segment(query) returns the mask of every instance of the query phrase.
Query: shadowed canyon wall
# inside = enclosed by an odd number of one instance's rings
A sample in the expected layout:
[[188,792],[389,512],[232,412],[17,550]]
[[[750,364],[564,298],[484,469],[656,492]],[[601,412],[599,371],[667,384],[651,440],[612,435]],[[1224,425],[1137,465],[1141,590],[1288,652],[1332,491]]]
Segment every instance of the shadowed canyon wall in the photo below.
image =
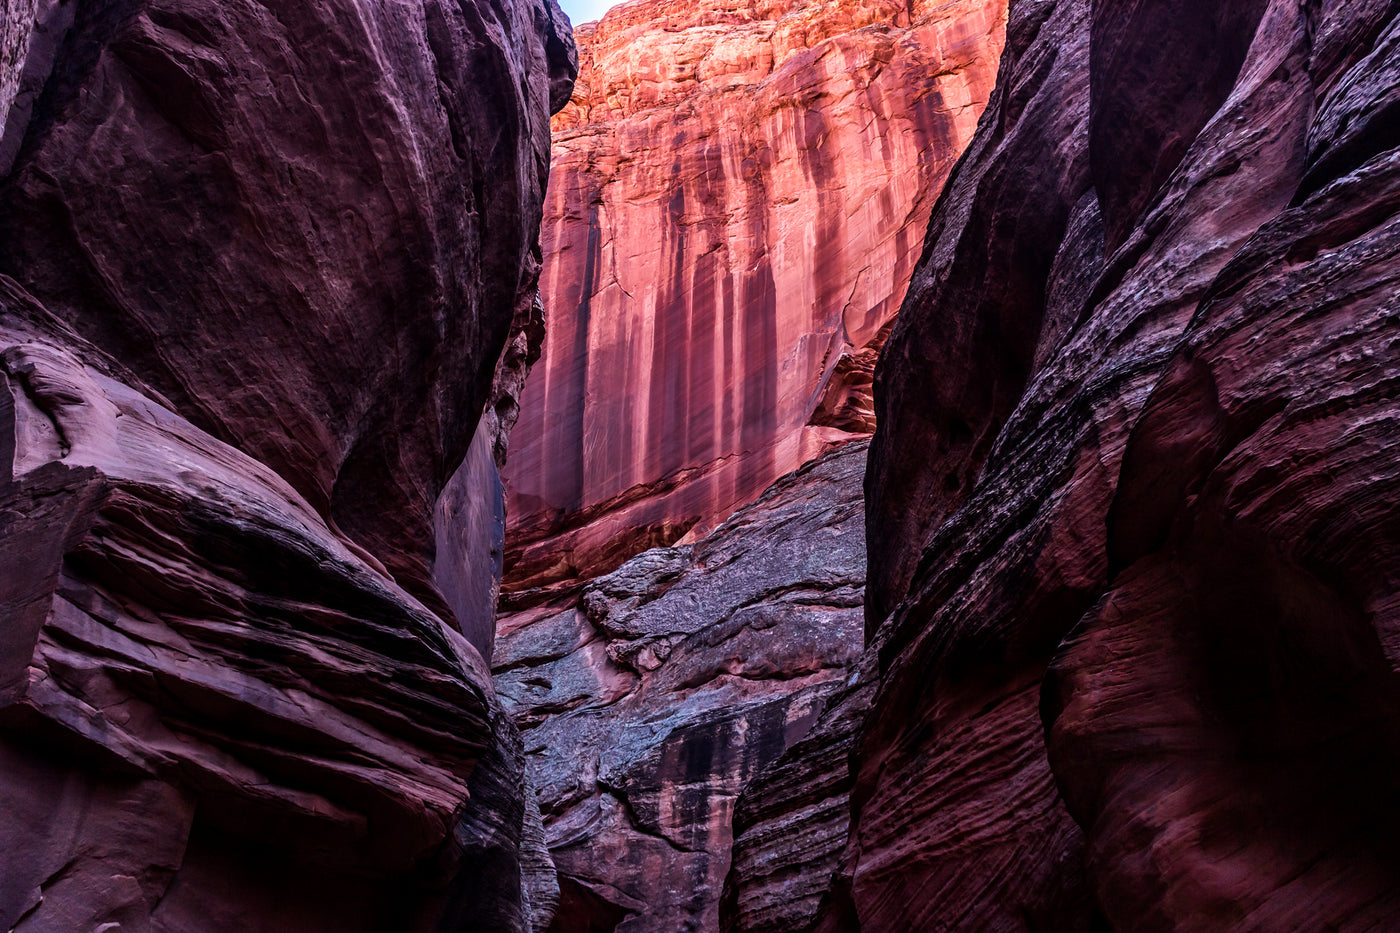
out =
[[531,930],[546,925],[558,896],[514,725],[499,707],[488,675],[498,456],[537,328],[538,230],[549,158],[549,114],[567,101],[577,62],[565,18],[551,0],[414,0],[389,7],[349,0],[304,3],[8,0],[0,26],[0,739],[0,928],[11,930]]
[[[1399,918],[1400,746],[1400,472],[1395,468],[1400,286],[1400,8],[1389,2],[1238,0],[1213,4],[1015,0],[996,90],[976,136],[933,212],[922,259],[875,371],[876,428],[866,480],[868,555],[866,685],[831,703],[813,732],[749,785],[737,806],[735,860],[724,903],[727,930],[801,929],[775,923],[786,872],[836,868],[814,928],[821,931],[1303,929],[1387,929]],[[777,853],[772,839],[833,825],[822,809],[845,808],[850,827],[815,854]]]
[[875,354],[912,273],[928,212],[955,158],[970,139],[992,83],[1004,29],[1004,3],[972,0],[951,3],[819,0],[666,2],[650,0],[616,7],[600,22],[579,28],[580,76],[572,101],[554,119],[555,154],[544,225],[545,268],[541,279],[549,320],[542,361],[524,396],[507,475],[512,530],[506,557],[507,589],[516,591],[594,577],[648,547],[696,539],[777,478],[839,441],[872,429],[868,384]]
[[[1390,929],[1400,920],[1400,417],[1400,4],[1390,0],[1013,0],[1012,5],[637,0],[586,29],[578,91],[572,38],[552,0],[229,2],[0,0],[0,813],[0,927],[11,930],[776,931]],[[491,612],[503,559],[515,576],[498,632]],[[508,503],[497,474],[519,415]],[[506,505],[522,524],[513,546],[501,538]]]

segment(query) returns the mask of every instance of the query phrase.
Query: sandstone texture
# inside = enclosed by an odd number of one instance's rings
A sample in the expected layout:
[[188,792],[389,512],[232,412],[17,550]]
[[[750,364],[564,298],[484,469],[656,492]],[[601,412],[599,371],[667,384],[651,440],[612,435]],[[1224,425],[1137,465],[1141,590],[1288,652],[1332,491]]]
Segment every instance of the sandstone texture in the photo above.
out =
[[865,441],[848,444],[784,478],[697,543],[647,551],[587,585],[580,597],[507,617],[500,632],[495,661],[497,690],[521,727],[561,888],[555,931],[711,931],[717,929],[720,895],[728,866],[734,800],[746,783],[808,731],[830,698],[845,690],[861,650],[865,554],[860,483],[866,456]]
[[388,9],[347,1],[301,5],[294,14],[257,3],[152,3],[94,5],[59,35],[36,27],[15,100],[33,100],[29,114],[16,105],[6,117],[3,140],[16,151],[0,193],[0,266],[73,330],[123,361],[197,426],[271,467],[346,535],[371,551],[406,588],[439,609],[432,571],[432,511],[439,492],[469,447],[520,295],[533,286],[543,185],[548,167],[547,107],[567,98],[570,55],[562,14],[554,7],[502,1],[464,8],[426,1]]
[[828,699],[823,714],[809,731],[747,785],[733,808],[731,864],[720,903],[721,930],[787,933],[811,929],[830,895],[831,879],[839,872],[850,823],[850,795],[853,779],[850,762],[876,683],[872,654],[864,654],[843,686]]
[[890,2],[883,0],[647,0],[614,8],[598,23],[579,27],[580,75],[572,100],[554,119],[554,159],[543,230],[545,265],[541,282],[549,319],[542,361],[524,396],[507,475],[512,530],[506,556],[507,590],[576,586],[649,547],[696,540],[779,477],[838,442],[873,429],[869,384],[876,354],[912,273],[927,217],[945,176],[972,134],[989,94],[1004,33],[1004,1]]
[[0,761],[0,928],[11,930],[531,930],[546,926],[558,896],[515,729],[489,683],[493,535],[499,541],[497,459],[537,328],[538,227],[549,153],[548,113],[567,99],[575,65],[567,23],[553,2],[405,2],[390,7],[345,0],[274,6],[250,1],[90,3],[8,0],[0,26]]
[[[1027,930],[1386,929],[1400,922],[1397,756],[1400,752],[1400,477],[1395,458],[1400,337],[1400,12],[1392,2],[1233,0],[1212,4],[1014,0],[996,93],[931,218],[923,257],[875,372],[876,430],[867,477],[869,691],[831,705],[812,735],[841,732],[842,709],[868,703],[846,774],[826,780],[828,801],[849,793],[850,829],[814,928],[825,931]],[[805,766],[813,787],[831,763],[794,747],[748,790],[738,809],[753,815],[735,850],[786,816],[772,788]],[[762,929],[763,875],[731,877],[730,929]]]

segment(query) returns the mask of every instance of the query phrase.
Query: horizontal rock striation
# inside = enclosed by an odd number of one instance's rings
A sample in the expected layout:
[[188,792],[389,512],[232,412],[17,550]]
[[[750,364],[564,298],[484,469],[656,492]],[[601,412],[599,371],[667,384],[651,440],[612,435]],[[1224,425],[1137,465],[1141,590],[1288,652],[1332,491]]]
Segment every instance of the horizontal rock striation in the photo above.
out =
[[525,773],[520,738],[490,686],[490,526],[457,521],[500,502],[495,459],[529,351],[550,109],[567,99],[575,61],[564,18],[552,3],[407,3],[391,9],[338,0],[275,8],[254,3],[39,3],[7,2],[0,26],[0,620],[0,851],[0,927],[11,930],[531,930],[547,926],[558,893]]
[[[874,692],[851,759],[850,828],[816,930],[1371,929],[1392,925],[1400,908],[1395,852],[1397,719],[1397,473],[1394,467],[1400,165],[1394,126],[1400,20],[1393,4],[1240,0],[1214,4],[1013,2],[997,88],[975,138],[933,212],[923,258],[875,372],[877,428],[866,479],[870,571],[866,603]],[[793,751],[747,791],[737,810],[753,821],[735,851],[764,844],[758,830],[784,817],[772,794],[804,760]],[[737,909],[762,890],[761,865],[737,880]],[[759,914],[730,928],[764,929]],[[809,755],[813,776],[831,767]]]
[[[353,873],[409,878],[451,831],[475,766],[492,742],[486,684],[476,652],[382,573],[365,563],[274,473],[52,342],[11,331],[4,341],[5,394],[0,403],[6,460],[3,546],[6,628],[3,716],[7,811],[27,818],[6,824],[7,852],[34,856],[7,866],[2,916],[19,929],[95,928],[110,917],[163,929],[194,929],[205,916],[215,929],[267,923],[269,928],[331,929],[359,924],[357,912],[387,923],[397,905],[381,890],[358,888]],[[330,911],[308,902],[276,906],[276,890],[296,883],[321,888],[338,903]],[[7,280],[6,320],[23,295]]]
[[32,112],[11,108],[3,133],[17,148],[0,192],[0,267],[78,333],[121,360],[200,428],[270,466],[344,533],[375,554],[406,588],[438,610],[441,598],[432,584],[432,510],[438,494],[471,442],[520,293],[533,287],[537,266],[537,230],[548,163],[547,108],[567,99],[572,69],[563,17],[555,7],[502,3],[464,9],[426,1],[393,12],[347,1],[312,3],[289,12],[255,3],[148,3],[86,7],[60,35],[36,27],[16,100],[33,100]]
[[802,737],[846,682],[860,653],[865,553],[859,483],[866,457],[864,441],[844,446],[778,482],[696,544],[649,550],[588,585],[579,598],[510,616],[500,632],[495,662],[497,690],[521,726],[560,883],[562,902],[553,931],[715,930],[729,855],[733,802],[748,780]]
[[573,587],[649,547],[697,539],[778,477],[843,439],[873,429],[869,386],[874,358],[917,260],[919,238],[940,185],[973,132],[991,86],[1004,28],[1005,3],[982,0],[930,3],[709,0],[699,4],[652,0],[624,5],[577,31],[582,66],[572,101],[554,120],[555,155],[543,231],[546,261],[541,283],[550,317],[541,365],[526,392],[507,477],[512,525],[505,568],[514,606],[529,605],[532,587]]

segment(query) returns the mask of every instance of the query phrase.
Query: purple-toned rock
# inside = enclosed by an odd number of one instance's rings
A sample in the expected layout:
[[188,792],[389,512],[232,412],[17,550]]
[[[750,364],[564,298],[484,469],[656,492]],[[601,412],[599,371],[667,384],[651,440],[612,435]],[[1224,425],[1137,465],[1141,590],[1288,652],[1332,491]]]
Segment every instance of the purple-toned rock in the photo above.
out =
[[377,557],[404,586],[437,610],[441,599],[432,583],[432,508],[441,489],[469,446],[519,299],[536,284],[538,226],[548,165],[548,109],[566,100],[572,60],[566,22],[553,3],[486,0],[465,6],[424,0],[389,9],[347,0],[321,0],[287,9],[254,1],[85,5],[59,35],[37,25],[16,99],[2,131],[18,148],[0,187],[0,265],[58,318],[128,366],[196,425],[269,466],[340,530]]
[[850,760],[875,688],[873,656],[866,654],[843,687],[832,695],[815,726],[747,785],[734,806],[732,858],[720,905],[721,929],[728,933],[787,933],[811,929],[829,895],[833,877],[840,869],[850,821],[850,793],[853,783]]
[[831,931],[1102,929],[1378,929],[1400,916],[1395,850],[1400,713],[1400,474],[1394,467],[1400,334],[1400,155],[1396,149],[1400,20],[1393,4],[1238,0],[1213,5],[1013,1],[998,85],[976,136],[933,213],[924,256],[882,355],[874,382],[878,425],[866,479],[870,557],[867,620],[877,687],[855,749],[848,842],[815,929]]
[[500,552],[498,460],[532,341],[549,112],[567,99],[574,58],[565,20],[552,2],[411,2],[390,9],[344,0],[272,8],[258,3],[70,3],[8,1],[0,21],[0,796],[0,926],[14,930],[532,930],[546,927],[558,897],[516,730],[489,683],[490,619]]

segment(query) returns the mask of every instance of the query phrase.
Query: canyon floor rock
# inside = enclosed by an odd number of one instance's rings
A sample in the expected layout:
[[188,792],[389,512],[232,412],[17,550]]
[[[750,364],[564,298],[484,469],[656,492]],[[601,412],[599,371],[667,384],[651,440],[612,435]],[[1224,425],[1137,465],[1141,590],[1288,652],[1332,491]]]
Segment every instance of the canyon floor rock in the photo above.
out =
[[711,534],[692,545],[649,550],[587,585],[580,597],[513,616],[500,632],[495,663],[497,689],[521,728],[543,811],[549,848],[559,871],[563,901],[556,930],[616,929],[626,931],[717,929],[719,900],[728,862],[733,801],[749,779],[803,735],[850,675],[861,648],[864,547],[860,485],[867,444],[855,441],[778,481],[756,502],[739,510]]

